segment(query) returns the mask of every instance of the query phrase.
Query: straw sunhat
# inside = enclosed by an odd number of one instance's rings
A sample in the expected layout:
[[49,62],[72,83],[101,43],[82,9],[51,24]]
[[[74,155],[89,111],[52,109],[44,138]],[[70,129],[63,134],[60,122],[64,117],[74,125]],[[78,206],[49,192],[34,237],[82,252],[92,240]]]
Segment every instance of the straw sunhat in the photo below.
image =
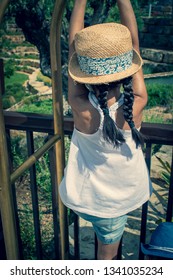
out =
[[123,25],[115,23],[105,23],[91,26],[83,29],[75,35],[75,52],[72,56],[69,63],[69,73],[72,78],[76,81],[80,83],[91,84],[98,84],[107,83],[123,79],[132,75],[138,71],[142,65],[142,60],[139,54],[133,49],[132,45],[132,41],[130,32],[127,27]]

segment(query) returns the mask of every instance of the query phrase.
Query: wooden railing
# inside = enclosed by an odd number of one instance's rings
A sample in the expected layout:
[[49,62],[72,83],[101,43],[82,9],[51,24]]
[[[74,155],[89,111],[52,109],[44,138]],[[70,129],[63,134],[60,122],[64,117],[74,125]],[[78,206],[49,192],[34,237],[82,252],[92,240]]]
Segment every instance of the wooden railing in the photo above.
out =
[[[28,113],[8,112],[6,111],[4,112],[5,124],[8,140],[10,139],[10,130],[24,131],[26,134],[28,154],[34,154],[34,145],[33,132],[44,133],[48,134],[48,138],[50,138],[54,135],[53,122],[54,124],[53,116],[49,115],[44,115]],[[151,167],[151,150],[153,144],[157,144],[173,146],[173,126],[165,124],[155,124],[143,123],[142,128],[142,132],[146,137],[146,146],[145,151],[146,161],[149,171]],[[39,216],[39,211],[37,194],[35,170],[34,165],[30,170],[30,176],[32,197],[33,211],[35,234],[36,245],[37,259],[43,259],[42,249],[40,229]],[[172,217],[173,209],[173,161],[171,167],[169,194],[168,198],[166,218],[167,221],[171,221]],[[140,242],[145,242],[146,235],[147,219],[147,215],[148,203],[145,203],[142,208],[141,223]],[[75,238],[74,243],[74,259],[80,259],[79,227],[78,223],[78,219],[75,215],[74,226],[74,234]],[[57,222],[57,208],[58,207],[56,199],[52,199],[52,213],[54,218],[56,216],[53,220],[53,224],[55,236],[57,237],[59,233],[58,231],[59,225]],[[69,117],[64,117],[64,135],[71,135],[73,130],[73,119]],[[50,150],[51,155],[50,158],[50,172],[52,179],[52,184],[54,184],[54,179],[53,181],[54,173],[55,159],[53,155],[55,151]],[[59,250],[60,243],[56,239],[54,248],[55,252],[55,258],[60,260],[61,256]],[[141,251],[139,245],[139,259],[143,259],[144,257]],[[56,193],[56,185],[52,187],[52,191]],[[121,247],[119,253],[119,258],[121,258]],[[22,249],[20,249],[20,254],[22,257]],[[17,205],[15,210],[17,214]],[[9,149],[10,152],[10,146]],[[19,226],[18,229],[19,232]],[[70,259],[70,253],[69,256]]]

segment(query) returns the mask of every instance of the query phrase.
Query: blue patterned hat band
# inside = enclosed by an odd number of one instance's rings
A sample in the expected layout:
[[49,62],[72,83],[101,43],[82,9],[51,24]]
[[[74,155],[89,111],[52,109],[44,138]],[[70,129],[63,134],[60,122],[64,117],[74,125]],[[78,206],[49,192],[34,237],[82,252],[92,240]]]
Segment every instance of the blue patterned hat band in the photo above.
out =
[[122,72],[126,70],[130,67],[132,66],[133,52],[134,51],[130,51],[128,52],[127,52],[118,56],[114,56],[106,58],[94,58],[83,56],[77,55],[78,60],[81,71],[87,74],[94,75],[94,76],[105,75],[113,74]]

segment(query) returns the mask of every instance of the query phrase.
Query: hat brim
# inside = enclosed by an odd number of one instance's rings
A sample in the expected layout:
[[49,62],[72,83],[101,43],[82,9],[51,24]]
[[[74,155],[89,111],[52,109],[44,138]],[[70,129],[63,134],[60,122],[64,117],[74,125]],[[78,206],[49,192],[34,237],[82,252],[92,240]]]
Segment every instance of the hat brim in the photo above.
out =
[[159,249],[151,249],[151,248],[149,244],[145,244],[141,243],[141,249],[143,254],[150,256],[154,256],[166,258],[171,259],[173,259],[173,253],[169,252]]
[[91,84],[99,84],[108,83],[120,80],[126,78],[135,74],[141,68],[142,64],[143,64],[142,59],[136,50],[133,50],[133,59],[131,67],[130,67],[126,70],[118,73],[106,75],[95,76],[82,72],[79,65],[76,52],[73,54],[69,62],[69,66],[68,71],[69,69],[69,74],[73,80],[77,81],[78,83]]

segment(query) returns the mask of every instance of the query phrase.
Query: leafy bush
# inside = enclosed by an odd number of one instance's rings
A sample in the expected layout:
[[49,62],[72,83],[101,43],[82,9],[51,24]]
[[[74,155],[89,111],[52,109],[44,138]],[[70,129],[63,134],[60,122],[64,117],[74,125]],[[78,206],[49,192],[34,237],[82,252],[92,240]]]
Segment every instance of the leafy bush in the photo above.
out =
[[168,107],[172,109],[173,100],[173,96],[172,91],[173,93],[173,86],[171,85],[159,84],[155,83],[157,84],[146,84],[148,95],[148,105],[149,107],[158,106],[164,106]]
[[15,169],[21,165],[27,157],[27,150],[26,143],[24,139],[25,138],[20,135],[13,137],[11,137],[11,149],[13,161],[13,165],[14,169]]
[[52,83],[51,84],[51,79],[50,78],[45,76],[44,76],[40,71],[37,76],[37,81],[41,81],[42,82],[46,85],[50,87],[51,87]]
[[[25,97],[29,95],[28,94],[24,86],[23,87],[24,82],[28,79],[28,75],[15,72],[14,71],[14,66],[13,61],[10,60],[9,62],[5,64],[5,69],[6,73],[5,82],[5,93],[3,97],[3,109],[6,109],[19,102]],[[11,67],[10,65],[11,63]]]
[[[110,8],[106,22],[120,22],[120,15],[119,10],[116,4],[116,1],[113,1],[113,3],[111,3],[111,8]],[[137,0],[132,0],[131,2],[134,10],[135,12],[136,17],[138,26],[138,28],[140,31],[143,27],[143,19],[141,17],[140,5]]]
[[6,86],[10,85],[19,84],[23,85],[25,81],[29,80],[28,79],[28,75],[26,74],[15,72],[14,71],[13,75],[8,78],[8,77],[5,78],[5,82]]
[[14,65],[14,61],[10,59],[11,60],[6,61],[4,65],[4,75],[6,78],[10,78],[13,74],[14,75],[15,66]]
[[18,108],[18,111],[21,112],[30,112],[44,114],[52,114],[52,99],[40,100],[34,100],[34,104],[29,98],[26,103],[26,100],[25,103],[22,107]]
[[7,109],[11,107],[13,105],[10,101],[8,97],[6,98],[7,97],[3,98],[3,109]]
[[34,223],[32,218],[33,212],[32,214],[32,210],[28,204],[23,204],[19,210],[19,213],[20,231],[21,238],[23,250],[23,255],[24,259],[36,259],[35,239],[34,232]]
[[168,189],[169,187],[171,175],[171,166],[169,162],[167,161],[163,161],[160,157],[156,156],[156,157],[160,163],[161,164],[160,167],[162,168],[162,172],[161,174],[163,181],[164,179],[165,185]]
[[3,109],[6,109],[19,102],[25,97],[28,95],[26,92],[25,88],[19,83],[13,83],[15,84],[11,84],[7,85],[5,91],[5,95],[3,97]]

